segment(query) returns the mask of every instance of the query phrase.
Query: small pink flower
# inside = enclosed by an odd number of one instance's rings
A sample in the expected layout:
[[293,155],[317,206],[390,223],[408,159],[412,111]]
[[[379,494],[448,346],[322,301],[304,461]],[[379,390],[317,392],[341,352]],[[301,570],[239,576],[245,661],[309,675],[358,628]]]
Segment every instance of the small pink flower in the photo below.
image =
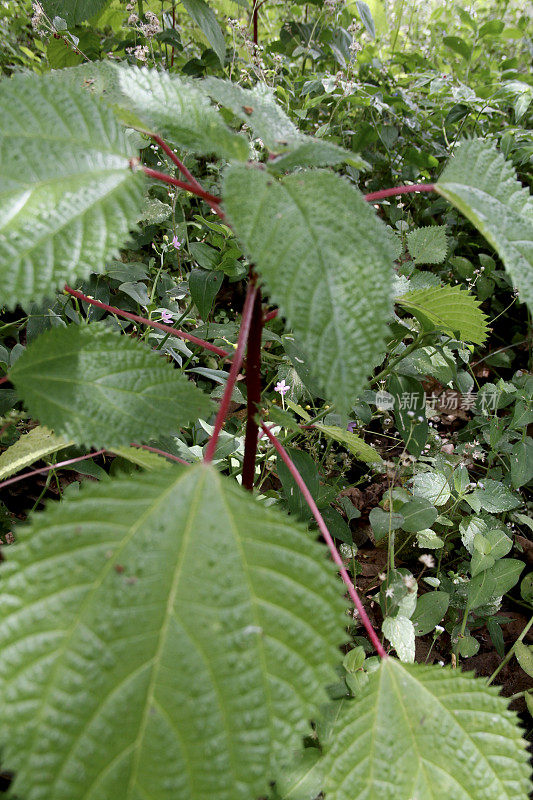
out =
[[355,421],[349,421],[347,425],[347,431],[353,433],[355,428],[356,430],[357,428],[357,422]]
[[172,242],[173,246],[178,250],[181,248],[181,244],[183,244],[178,240],[177,235],[174,235]]
[[171,312],[167,310],[163,310],[161,313],[161,321],[165,324],[171,324],[173,320]]
[[274,391],[280,393],[282,397],[289,391],[290,387],[291,386],[287,384],[286,385],[285,380],[282,380],[277,383],[274,388]]

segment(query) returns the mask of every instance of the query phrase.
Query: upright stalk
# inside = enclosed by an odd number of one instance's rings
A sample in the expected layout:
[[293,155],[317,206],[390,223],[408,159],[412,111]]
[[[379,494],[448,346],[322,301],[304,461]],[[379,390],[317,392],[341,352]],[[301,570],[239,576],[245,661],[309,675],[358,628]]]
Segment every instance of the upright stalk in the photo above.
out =
[[224,425],[228,413],[233,391],[242,363],[251,323],[257,289],[252,280],[249,284],[243,311],[237,346],[224,392],[216,418],[213,433],[208,443],[204,456],[204,460],[207,464],[212,461],[215,453],[219,435]]
[[252,492],[254,486],[255,468],[259,427],[256,419],[261,398],[261,343],[263,323],[263,317],[261,303],[261,291],[257,289],[248,338],[246,367],[247,407],[247,417],[244,456],[242,475],[242,486]]

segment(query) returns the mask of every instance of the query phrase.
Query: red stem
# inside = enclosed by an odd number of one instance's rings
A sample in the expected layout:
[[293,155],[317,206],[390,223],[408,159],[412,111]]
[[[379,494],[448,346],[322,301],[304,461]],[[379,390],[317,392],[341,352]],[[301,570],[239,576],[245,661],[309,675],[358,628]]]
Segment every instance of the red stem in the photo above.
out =
[[0,483],[0,490],[8,486],[35,475],[48,472],[48,471],[62,467],[88,459],[92,458],[105,453],[105,449],[101,449],[101,450],[81,456],[73,458],[60,462],[16,476]]
[[215,213],[222,219],[224,219],[224,215],[220,208],[220,198],[217,197],[203,190],[200,186],[193,185],[180,180],[161,172],[142,165],[142,169],[146,175],[155,179],[190,192],[195,195],[205,200]]
[[73,289],[66,284],[63,290],[71,295],[85,302],[136,322],[150,327],[159,329],[207,349],[221,357],[226,357],[230,354],[222,349],[193,335],[164,324],[150,320],[145,318],[106,304],[89,297],[81,292]]
[[7,375],[0,378],[0,384],[2,384],[9,381],[10,380],[8,375]]
[[269,312],[265,314],[263,318],[263,322],[265,323],[273,319],[277,316],[279,312],[278,309],[274,309],[274,310]]
[[187,179],[190,185],[203,191],[200,184],[188,169],[172,150],[168,144],[158,135],[147,131],[146,134],[152,138],[170,158],[175,163],[178,168]]
[[364,198],[367,201],[379,200],[390,196],[394,196],[414,192],[427,192],[434,191],[435,187],[434,184],[417,184],[413,185],[405,185],[382,190],[365,195]]
[[253,41],[256,46],[258,43],[258,7],[257,2],[254,4],[253,15]]
[[206,449],[203,460],[207,463],[211,462],[214,456],[219,435],[224,425],[228,411],[233,391],[242,363],[252,317],[257,289],[254,283],[250,281],[243,309],[237,346],[224,392],[216,418],[213,432]]
[[258,288],[256,295],[248,339],[246,365],[247,409],[247,417],[242,476],[242,485],[249,491],[253,491],[255,472],[255,465],[259,428],[256,419],[261,399],[261,342],[263,323],[261,300],[261,292]]
[[388,657],[371,623],[346,569],[332,537],[308,488],[298,470],[281,444],[265,424],[261,423],[262,429],[290,471],[305,499],[329,548],[332,558],[338,567],[341,576],[348,589],[349,594],[372,643],[381,658]]

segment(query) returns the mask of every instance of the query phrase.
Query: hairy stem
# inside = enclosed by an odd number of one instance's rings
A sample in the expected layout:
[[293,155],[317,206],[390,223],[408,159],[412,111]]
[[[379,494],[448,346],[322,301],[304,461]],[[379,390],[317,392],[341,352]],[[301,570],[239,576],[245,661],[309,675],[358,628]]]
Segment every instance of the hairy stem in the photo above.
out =
[[383,659],[388,657],[371,623],[346,569],[332,537],[308,488],[296,467],[284,448],[268,427],[262,422],[261,427],[288,468],[302,493],[317,523],[319,529],[330,551],[333,560],[338,567],[341,576],[366,631],[379,656]]
[[116,307],[111,306],[96,300],[66,285],[65,284],[64,291],[78,299],[117,315],[150,327],[159,329],[211,351],[221,357],[226,357],[230,354],[222,349],[191,334],[161,323],[122,310]]
[[242,484],[249,492],[253,490],[258,437],[259,428],[256,419],[261,398],[261,342],[263,323],[261,300],[261,291],[257,289],[248,339],[247,348],[246,371],[247,403],[247,417],[242,478]]
[[251,323],[257,290],[254,282],[250,282],[248,288],[243,310],[237,346],[224,392],[216,418],[213,433],[208,443],[203,460],[208,463],[213,460],[219,435],[224,425],[228,412],[233,391],[242,363]]
[[413,185],[405,185],[381,190],[365,195],[364,198],[368,202],[382,199],[387,197],[405,194],[415,192],[431,192],[435,190],[435,184],[415,184]]

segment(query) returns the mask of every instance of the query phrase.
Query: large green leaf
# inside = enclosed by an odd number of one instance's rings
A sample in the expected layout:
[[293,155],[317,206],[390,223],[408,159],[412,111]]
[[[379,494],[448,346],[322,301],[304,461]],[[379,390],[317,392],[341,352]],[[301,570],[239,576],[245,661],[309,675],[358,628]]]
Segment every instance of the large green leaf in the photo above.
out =
[[326,698],[325,685],[335,680],[338,646],[343,640],[344,602],[333,564],[325,557],[325,549],[280,513],[266,508],[210,466],[200,465],[187,469],[173,467],[87,487],[63,504],[52,504],[17,536],[22,542],[9,549],[9,562],[3,566],[0,682],[2,763],[16,772],[14,791],[25,800],[142,800],[246,800],[266,795],[277,757],[297,747]]
[[110,0],[41,0],[41,4],[45,12],[52,21],[55,16],[58,16],[66,21],[68,25],[72,27],[86,20],[90,19],[103,10],[110,2]]
[[29,432],[23,435],[0,455],[0,480],[3,480],[46,456],[68,447],[72,442],[67,441],[62,437],[58,436],[43,426],[37,426]]
[[515,713],[507,710],[508,700],[499,696],[497,688],[487,686],[485,680],[454,670],[415,664],[402,664],[389,658],[372,674],[364,690],[351,702],[345,704],[332,736],[330,749],[326,756],[324,770],[326,775],[324,788],[328,800],[445,800],[527,800],[530,789],[528,758]]
[[90,446],[122,445],[176,431],[178,427],[201,417],[208,417],[212,411],[211,401],[179,372],[143,344],[111,330],[103,323],[94,323],[89,326],[77,325],[49,330],[32,342],[10,370],[10,378],[33,417],[76,442]]
[[227,171],[224,182],[224,207],[237,234],[264,281],[272,301],[277,303],[307,354],[314,376],[341,410],[347,409],[354,400],[383,350],[388,318],[391,310],[392,254],[385,228],[359,192],[337,175],[320,171],[299,173],[279,181],[258,169],[236,166]]
[[228,108],[240,119],[252,128],[255,135],[260,138],[268,149],[274,152],[281,152],[286,151],[304,138],[295,125],[276,102],[273,89],[266,84],[260,82],[252,89],[246,89],[230,81],[209,77],[202,82],[202,86],[215,101]]
[[478,139],[463,142],[435,185],[435,189],[452,203],[471,221],[498,252],[522,300],[533,309],[533,201],[527,189],[518,182],[514,168],[494,147]]
[[283,154],[275,160],[267,162],[269,170],[277,172],[288,171],[300,166],[324,166],[348,162],[357,168],[363,169],[369,166],[358,154],[346,150],[330,142],[313,138],[300,132],[276,101],[273,89],[264,83],[258,83],[251,89],[246,89],[228,80],[209,77],[203,81],[202,85],[210,96],[217,102],[229,109],[253,131],[255,137],[259,138],[273,154]]
[[396,302],[405,308],[424,324],[444,331],[454,337],[458,333],[462,340],[482,344],[486,339],[488,332],[486,317],[480,308],[480,304],[473,295],[457,286],[446,285],[426,288],[408,292],[400,297],[396,298]]
[[169,140],[178,146],[203,155],[214,153],[222,158],[244,160],[248,159],[248,143],[244,136],[233,133],[225,124],[220,115],[196,83],[187,82],[174,75],[144,68],[117,66],[118,76],[118,86],[108,79],[113,86],[113,93],[110,100],[126,111],[126,118],[132,111],[145,127]]
[[142,176],[133,174],[128,163],[134,151],[110,110],[95,98],[49,78],[33,76],[16,76],[0,83],[0,302],[9,306],[41,298],[65,281],[104,271],[106,260],[114,257],[134,226],[142,203]]

